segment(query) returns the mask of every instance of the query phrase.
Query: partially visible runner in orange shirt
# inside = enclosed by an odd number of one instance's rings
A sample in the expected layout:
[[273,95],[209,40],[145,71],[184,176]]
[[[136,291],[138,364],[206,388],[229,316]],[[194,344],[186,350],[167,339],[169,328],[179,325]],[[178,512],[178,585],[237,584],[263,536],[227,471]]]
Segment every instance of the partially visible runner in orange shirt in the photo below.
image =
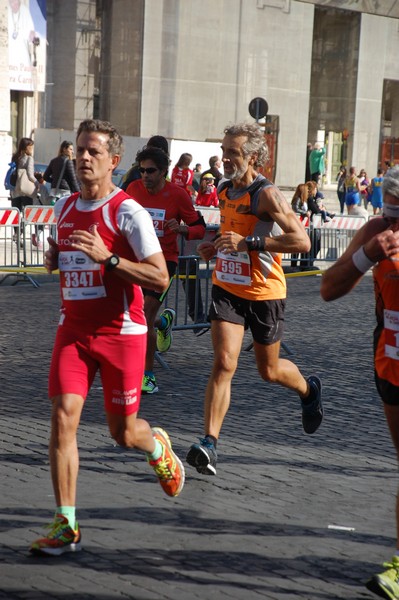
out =
[[[345,252],[323,275],[321,286],[321,294],[324,300],[331,301],[340,298],[350,292],[371,267],[374,281],[376,325],[374,332],[374,377],[378,393],[382,400],[385,414],[397,457],[399,456],[399,167],[395,166],[386,172],[382,185],[383,200],[382,215],[370,219],[356,234]],[[372,577],[366,582],[366,587],[380,597],[387,598],[399,598],[399,493],[397,493],[396,508],[396,551],[391,561],[384,564],[386,570]]]

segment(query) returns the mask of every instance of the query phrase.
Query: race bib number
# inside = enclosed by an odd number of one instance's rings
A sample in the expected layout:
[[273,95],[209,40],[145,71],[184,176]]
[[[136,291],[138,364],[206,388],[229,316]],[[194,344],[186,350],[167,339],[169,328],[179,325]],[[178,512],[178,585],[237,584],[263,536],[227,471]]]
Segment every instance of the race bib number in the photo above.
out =
[[103,282],[101,271],[101,265],[95,262],[84,253],[80,251],[66,251],[59,254],[59,266],[62,295],[65,300],[81,300],[102,298],[106,296],[106,291]]
[[224,253],[218,250],[216,261],[215,272],[217,280],[238,285],[251,285],[251,274],[249,253],[245,252]]
[[165,213],[165,209],[157,209],[147,208],[146,210],[150,215],[152,219],[154,227],[157,237],[163,237],[164,235]]
[[399,360],[399,311],[384,310],[384,318],[385,340],[385,355],[390,358],[395,360]]

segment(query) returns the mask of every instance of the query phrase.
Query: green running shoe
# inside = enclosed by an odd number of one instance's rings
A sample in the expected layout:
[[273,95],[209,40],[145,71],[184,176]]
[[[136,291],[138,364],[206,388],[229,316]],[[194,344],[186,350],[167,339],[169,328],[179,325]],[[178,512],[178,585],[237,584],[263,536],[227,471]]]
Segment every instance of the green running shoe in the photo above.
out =
[[366,584],[367,589],[379,596],[388,600],[399,600],[399,556],[394,556],[391,562],[386,562],[382,565],[388,569],[382,573],[373,576]]
[[141,390],[143,394],[152,394],[156,393],[160,390],[159,389],[156,382],[155,376],[151,376],[145,374],[142,381],[142,386]]
[[158,329],[157,334],[157,347],[158,351],[162,353],[168,351],[172,343],[172,328],[176,313],[175,311],[167,307],[161,314],[160,316],[165,318],[167,322],[167,326],[163,329]]

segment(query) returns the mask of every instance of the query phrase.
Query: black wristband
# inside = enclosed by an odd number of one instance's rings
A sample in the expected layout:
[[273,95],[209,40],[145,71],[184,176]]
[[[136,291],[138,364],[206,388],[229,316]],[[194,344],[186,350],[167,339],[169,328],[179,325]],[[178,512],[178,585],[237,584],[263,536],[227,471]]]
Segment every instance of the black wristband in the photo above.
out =
[[245,238],[245,242],[247,246],[248,251],[256,251],[260,252],[265,250],[265,241],[264,237],[263,239],[258,236],[249,236]]

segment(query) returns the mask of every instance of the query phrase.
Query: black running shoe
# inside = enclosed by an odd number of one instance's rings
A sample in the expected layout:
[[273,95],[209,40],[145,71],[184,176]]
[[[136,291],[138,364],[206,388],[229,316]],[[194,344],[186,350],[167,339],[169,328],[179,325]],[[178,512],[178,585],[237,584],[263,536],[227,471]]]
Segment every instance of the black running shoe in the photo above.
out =
[[305,403],[302,399],[302,422],[304,431],[308,434],[313,434],[319,427],[323,419],[322,394],[322,385],[320,379],[316,376],[310,376],[307,380],[311,388],[311,394],[314,399],[309,403]]
[[193,444],[188,451],[186,459],[188,464],[196,468],[198,473],[209,475],[216,475],[216,471],[217,453],[214,444],[207,439],[200,439],[200,444]]

